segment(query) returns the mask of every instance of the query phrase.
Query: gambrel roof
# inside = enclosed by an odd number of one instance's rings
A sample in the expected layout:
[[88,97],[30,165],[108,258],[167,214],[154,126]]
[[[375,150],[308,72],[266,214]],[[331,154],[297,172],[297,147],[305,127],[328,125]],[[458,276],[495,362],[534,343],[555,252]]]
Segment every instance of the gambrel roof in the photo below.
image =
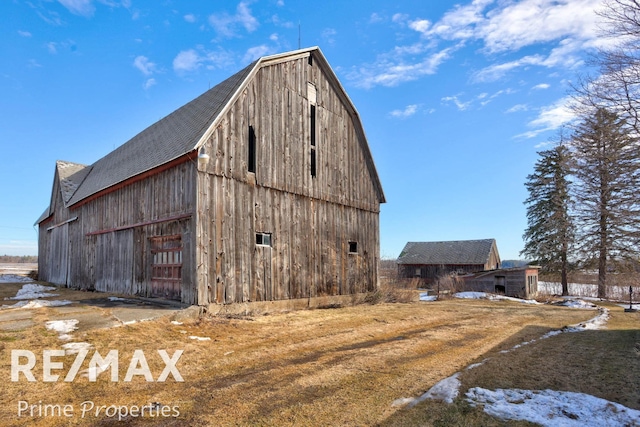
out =
[[480,265],[488,263],[492,250],[498,255],[497,247],[495,239],[483,239],[481,240],[447,241],[433,242],[408,242],[397,260],[398,264],[423,265]]
[[[262,57],[201,95],[147,128],[113,151],[89,166],[77,165],[70,174],[64,176],[59,171],[68,169],[67,165],[76,165],[69,162],[58,162],[57,170],[65,207],[69,207],[113,186],[175,160],[200,148],[215,128],[219,119],[261,67],[275,63],[312,55],[315,63],[319,64],[329,79],[333,83],[351,115],[356,129],[361,136],[366,165],[380,202],[384,204],[385,198],[366,139],[358,113],[319,48],[315,47],[280,54]],[[39,222],[48,216],[45,211]]]

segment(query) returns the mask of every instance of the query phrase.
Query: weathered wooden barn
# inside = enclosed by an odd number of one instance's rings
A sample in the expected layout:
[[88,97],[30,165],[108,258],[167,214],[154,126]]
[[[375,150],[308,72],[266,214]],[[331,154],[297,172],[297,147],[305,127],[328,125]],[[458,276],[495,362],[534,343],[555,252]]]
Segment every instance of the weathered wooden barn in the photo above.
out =
[[39,229],[39,271],[40,279],[69,287],[179,300],[184,303],[201,305],[308,298],[327,295],[342,295],[374,290],[377,285],[379,245],[379,209],[385,198],[358,113],[319,48],[315,47],[261,58],[146,129],[90,166],[57,161],[49,206],[37,222]]
[[502,294],[508,296],[528,299],[536,296],[538,292],[538,272],[541,267],[529,265],[528,266],[491,270],[463,276],[464,290]]
[[448,241],[434,242],[408,242],[405,246],[397,260],[399,277],[404,278],[419,278],[427,284],[431,283],[440,276],[452,274],[462,275],[470,273],[500,268],[500,258],[495,239],[485,239],[481,240]]

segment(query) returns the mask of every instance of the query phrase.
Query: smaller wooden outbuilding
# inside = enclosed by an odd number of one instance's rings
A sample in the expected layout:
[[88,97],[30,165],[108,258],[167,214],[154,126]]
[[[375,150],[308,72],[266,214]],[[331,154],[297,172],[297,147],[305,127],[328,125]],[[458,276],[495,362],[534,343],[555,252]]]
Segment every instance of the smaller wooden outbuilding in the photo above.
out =
[[447,241],[433,242],[408,242],[397,260],[399,277],[404,278],[419,278],[426,284],[430,284],[439,277],[447,275],[462,275],[500,268],[501,263],[495,239],[484,239],[480,240]]
[[499,269],[467,275],[462,277],[464,281],[464,290],[469,291],[486,292],[527,299],[534,298],[538,292],[538,276],[539,266],[528,265],[524,267],[519,267],[504,269]]

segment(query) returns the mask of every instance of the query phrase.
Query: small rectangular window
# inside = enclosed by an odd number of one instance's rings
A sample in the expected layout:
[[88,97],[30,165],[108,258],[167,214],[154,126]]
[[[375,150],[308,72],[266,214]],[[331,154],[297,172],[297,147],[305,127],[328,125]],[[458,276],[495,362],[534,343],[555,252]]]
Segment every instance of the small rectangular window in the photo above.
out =
[[253,126],[249,125],[248,144],[248,163],[247,161],[248,172],[255,173],[256,171],[256,137],[255,132]]
[[358,243],[354,241],[351,241],[348,243],[349,247],[349,253],[352,254],[357,254],[358,252]]
[[313,66],[313,56],[311,53],[308,58],[308,64],[309,66]]
[[272,245],[271,233],[256,233],[256,245],[263,246],[267,246],[271,247]]
[[316,152],[315,147],[311,147],[310,160],[310,169],[311,175],[312,177],[316,177]]

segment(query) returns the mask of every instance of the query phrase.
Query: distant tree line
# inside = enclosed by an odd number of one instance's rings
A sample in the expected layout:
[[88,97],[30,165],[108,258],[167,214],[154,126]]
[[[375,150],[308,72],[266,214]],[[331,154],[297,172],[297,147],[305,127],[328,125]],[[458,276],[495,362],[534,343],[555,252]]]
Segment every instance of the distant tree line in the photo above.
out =
[[39,257],[35,256],[21,256],[5,255],[1,255],[0,258],[0,263],[37,263]]
[[572,108],[577,119],[558,135],[553,148],[539,152],[539,158],[525,184],[529,194],[525,202],[527,209],[527,228],[523,236],[525,244],[522,254],[538,261],[546,272],[561,274],[563,294],[568,294],[567,273],[573,267],[598,269],[598,297],[606,297],[607,274],[614,270],[637,265],[640,251],[640,129],[640,3],[636,0],[606,0],[604,10],[600,14],[606,24],[603,35],[614,41],[598,53],[593,62],[598,71],[596,76],[583,76],[574,88]]

